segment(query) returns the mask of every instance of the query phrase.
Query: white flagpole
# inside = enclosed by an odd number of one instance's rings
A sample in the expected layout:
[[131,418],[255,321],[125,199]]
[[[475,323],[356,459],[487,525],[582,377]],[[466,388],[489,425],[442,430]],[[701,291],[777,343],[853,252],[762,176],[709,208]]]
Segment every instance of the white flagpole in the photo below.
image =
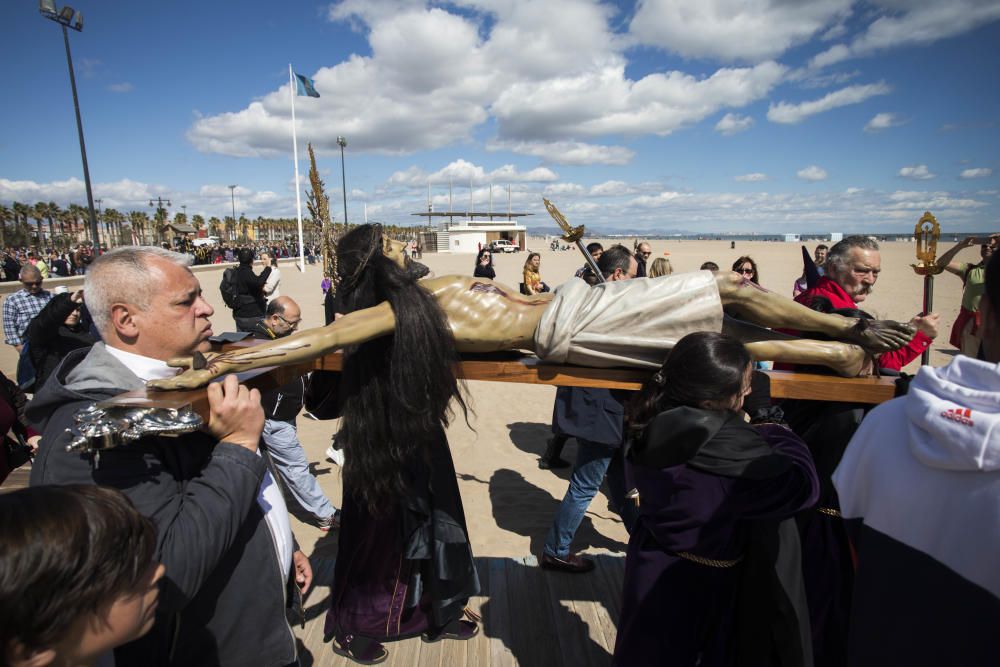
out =
[[367,204],[368,203],[364,202],[364,223],[368,225],[367,210]]
[[292,67],[289,63],[290,88],[292,119],[293,149],[293,154],[295,179],[294,184],[296,195],[298,229],[298,233],[300,260],[299,264],[300,272],[304,272],[305,268],[304,261],[304,250],[302,220],[301,195],[300,190],[298,164],[295,108],[296,86],[294,80]]

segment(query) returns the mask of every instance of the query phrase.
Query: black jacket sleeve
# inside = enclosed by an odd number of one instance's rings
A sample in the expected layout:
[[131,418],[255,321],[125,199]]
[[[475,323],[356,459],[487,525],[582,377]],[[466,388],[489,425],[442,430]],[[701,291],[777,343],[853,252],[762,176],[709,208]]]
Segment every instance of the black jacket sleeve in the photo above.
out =
[[172,613],[187,605],[238,538],[249,511],[254,504],[266,467],[263,458],[239,445],[222,442],[217,444],[207,435],[198,433],[167,440],[152,438],[129,446],[103,451],[97,465],[93,464],[91,456],[66,452],[65,447],[71,437],[64,429],[77,406],[62,406],[47,425],[31,476],[31,485],[85,483],[117,488],[127,495],[139,511],[153,520],[157,528],[157,557],[165,566],[167,573],[160,604],[162,610]]
[[40,348],[59,335],[59,328],[70,314],[78,306],[72,301],[70,293],[64,293],[53,296],[43,309],[30,322],[24,337],[32,348]]

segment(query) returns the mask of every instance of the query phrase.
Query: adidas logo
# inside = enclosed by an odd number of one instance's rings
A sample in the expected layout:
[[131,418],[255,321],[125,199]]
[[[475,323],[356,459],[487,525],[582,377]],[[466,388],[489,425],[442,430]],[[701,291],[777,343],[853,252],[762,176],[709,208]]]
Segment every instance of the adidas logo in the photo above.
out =
[[948,409],[940,414],[945,418],[967,426],[973,426],[974,422],[971,418],[971,410],[966,408]]

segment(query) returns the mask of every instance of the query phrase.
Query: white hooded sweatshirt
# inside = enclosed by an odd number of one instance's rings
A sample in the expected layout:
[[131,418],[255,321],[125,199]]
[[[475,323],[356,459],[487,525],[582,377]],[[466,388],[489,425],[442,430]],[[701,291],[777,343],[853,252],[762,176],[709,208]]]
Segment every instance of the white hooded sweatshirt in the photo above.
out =
[[833,477],[844,519],[862,519],[865,526],[933,558],[964,579],[1000,598],[1000,366],[960,355],[944,368],[921,367],[906,396],[879,406],[866,417],[848,447]]

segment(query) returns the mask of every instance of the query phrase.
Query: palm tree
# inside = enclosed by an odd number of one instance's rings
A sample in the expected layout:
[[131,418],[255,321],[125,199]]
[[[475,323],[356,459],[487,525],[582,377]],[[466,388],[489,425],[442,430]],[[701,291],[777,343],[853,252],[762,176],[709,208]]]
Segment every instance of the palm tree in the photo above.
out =
[[0,203],[0,249],[6,249],[7,245],[6,236],[6,230],[7,222],[13,218],[13,212],[8,208]]
[[120,243],[120,222],[123,217],[121,213],[112,207],[104,210],[102,217],[105,225],[105,239],[110,248]]
[[236,220],[230,216],[226,216],[224,219],[224,226],[226,234],[226,240],[231,241],[235,240]]
[[54,246],[55,239],[54,220],[61,212],[59,205],[51,201],[46,205],[45,212],[49,229],[50,244]]
[[70,204],[68,208],[72,211],[72,233],[76,242],[81,241],[79,229],[82,226],[84,230],[84,238],[89,241],[90,235],[90,228],[89,224],[81,224],[81,221],[89,221],[89,209],[79,205],[74,204]]
[[208,231],[210,236],[214,236],[219,237],[220,235],[221,223],[218,217],[212,216],[208,222]]
[[44,202],[38,202],[31,210],[31,217],[36,220],[37,232],[37,244],[39,253],[44,245],[43,221],[45,221],[48,210],[48,204]]
[[129,218],[134,234],[137,237],[139,245],[146,245],[147,237],[146,233],[149,222],[148,214],[144,211],[133,211],[129,213]]
[[192,215],[191,224],[196,230],[200,232],[205,226],[205,220],[203,216],[199,214]]
[[25,246],[30,243],[29,219],[31,207],[26,204],[17,202],[13,202],[12,208],[14,215],[15,242],[19,245]]

